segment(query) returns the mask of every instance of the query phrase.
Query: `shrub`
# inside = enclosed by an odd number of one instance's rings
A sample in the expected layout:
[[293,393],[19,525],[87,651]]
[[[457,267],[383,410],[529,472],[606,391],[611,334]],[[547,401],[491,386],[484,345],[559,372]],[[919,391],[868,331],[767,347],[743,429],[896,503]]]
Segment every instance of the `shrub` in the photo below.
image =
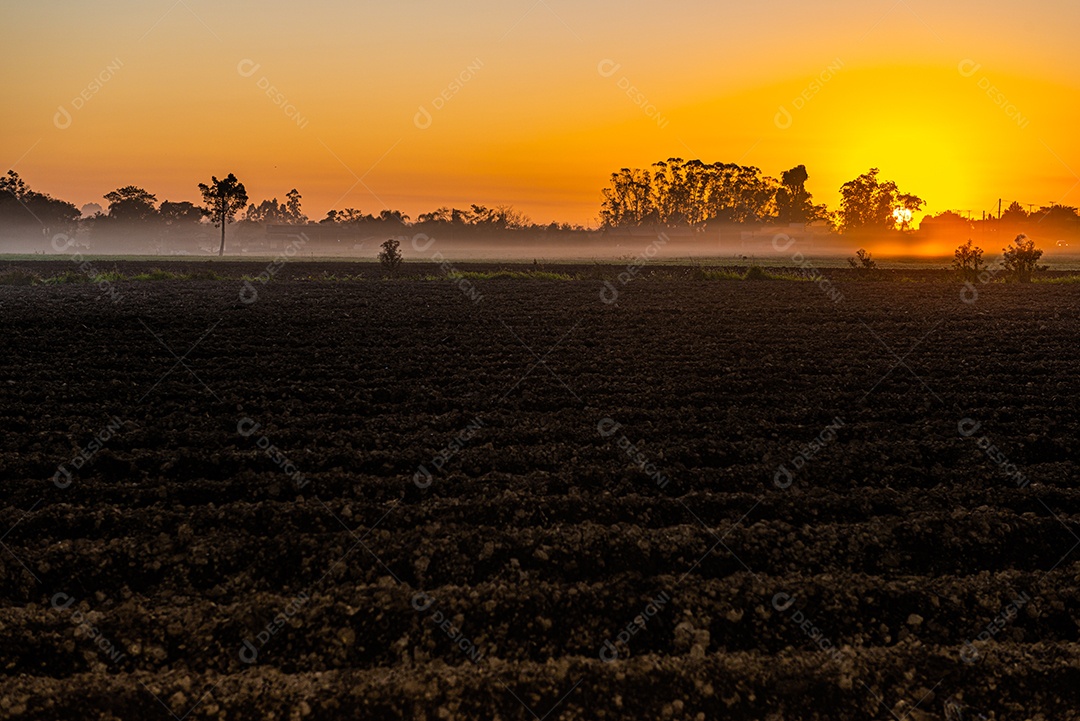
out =
[[1034,242],[1024,234],[1020,234],[1015,238],[1010,246],[1004,249],[1003,262],[1007,280],[1023,283],[1030,283],[1034,274],[1046,270],[1048,266],[1038,266],[1038,261],[1043,254],[1042,250],[1036,248]]
[[872,258],[872,254],[864,249],[859,248],[854,257],[848,258],[847,261],[851,267],[865,273],[870,273],[879,270],[876,262]]
[[378,255],[378,259],[384,270],[389,275],[395,275],[398,268],[403,260],[403,256],[399,249],[400,245],[399,241],[392,239],[387,239],[381,246],[382,249]]
[[959,246],[954,252],[954,259],[952,265],[952,269],[958,272],[965,281],[974,281],[985,266],[983,262],[983,249],[973,245],[969,238],[965,244]]

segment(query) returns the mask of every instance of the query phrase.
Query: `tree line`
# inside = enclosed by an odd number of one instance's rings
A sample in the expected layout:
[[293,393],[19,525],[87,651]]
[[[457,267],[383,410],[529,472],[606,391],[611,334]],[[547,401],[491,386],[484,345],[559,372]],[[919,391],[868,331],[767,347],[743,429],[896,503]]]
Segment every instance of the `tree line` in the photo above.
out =
[[[600,226],[610,229],[647,226],[708,228],[709,224],[722,223],[758,225],[824,222],[834,232],[845,234],[910,230],[916,213],[927,204],[919,195],[902,191],[896,182],[882,178],[875,167],[840,186],[840,207],[830,211],[825,204],[815,204],[805,184],[810,177],[804,164],[781,172],[779,180],[765,175],[758,167],[671,158],[654,163],[648,168],[623,168],[612,174],[601,194]],[[1014,231],[1035,222],[1042,228],[1074,235],[1080,233],[1080,214],[1075,207],[1054,203],[1027,211],[1014,200],[998,219],[992,215],[976,221],[949,210],[924,218],[919,228],[929,235],[956,236],[972,231],[979,222],[992,222]]]
[[[765,175],[755,166],[670,158],[643,169],[623,168],[611,175],[607,186],[601,190],[600,225],[605,231],[631,227],[688,227],[704,229],[715,223],[753,225],[825,222],[835,233],[909,231],[915,213],[924,207],[925,201],[917,195],[901,191],[894,181],[883,179],[876,167],[840,186],[840,205],[835,211],[815,202],[806,187],[809,175],[803,164],[781,172],[779,180]],[[311,222],[303,210],[301,193],[293,187],[280,203],[277,197],[250,203],[245,187],[234,174],[197,184],[203,203],[158,201],[156,195],[136,185],[123,186],[105,194],[107,212],[92,203],[84,208],[30,189],[15,171],[0,177],[0,232],[72,233],[80,223],[89,227],[90,234],[123,238],[128,235],[145,239],[149,228],[159,240],[205,231],[208,224],[221,230],[219,254],[224,252],[226,226],[238,222],[242,230],[255,231],[269,225],[303,225]],[[385,209],[373,215],[351,207],[329,210],[317,224],[394,233],[410,227],[430,233],[460,230],[475,233],[585,231],[585,227],[564,223],[536,224],[509,205],[471,205],[466,208],[444,206],[412,218],[399,210]],[[1052,204],[1028,211],[1014,201],[994,223],[1017,230],[1035,221],[1043,228],[1075,234],[1080,230],[1080,215],[1074,207]],[[961,237],[981,222],[947,211],[924,219],[919,230],[928,236]]]
[[[30,190],[15,171],[0,178],[0,232],[73,233],[80,224],[88,230],[90,237],[145,239],[149,236],[162,240],[190,235],[211,225],[222,232],[218,253],[224,253],[226,227],[234,223],[243,231],[261,230],[269,225],[305,225],[312,222],[304,212],[301,193],[293,187],[282,202],[276,197],[251,203],[244,185],[232,172],[220,180],[215,176],[207,183],[198,183],[202,202],[158,200],[156,194],[136,185],[123,186],[105,194],[107,209],[90,203],[81,210],[73,204]],[[399,232],[406,227],[433,232],[461,230],[473,234],[496,233],[508,231],[559,232],[582,232],[588,229],[580,225],[565,223],[537,224],[509,205],[489,206],[471,203],[467,208],[444,206],[420,215],[414,220],[401,210],[385,209],[373,215],[352,207],[329,210],[317,224],[358,230],[366,227],[373,232]]]
[[765,175],[756,167],[722,162],[708,163],[695,159],[670,158],[643,169],[623,168],[610,176],[608,186],[603,189],[600,219],[605,228],[642,226],[699,227],[715,223],[762,224],[771,222],[785,224],[825,221],[838,231],[906,229],[915,213],[925,205],[925,201],[913,194],[901,192],[895,182],[879,179],[879,170],[874,168],[841,186],[841,206],[831,213],[824,204],[815,204],[805,184],[810,177],[804,164],[782,172],[779,180]]

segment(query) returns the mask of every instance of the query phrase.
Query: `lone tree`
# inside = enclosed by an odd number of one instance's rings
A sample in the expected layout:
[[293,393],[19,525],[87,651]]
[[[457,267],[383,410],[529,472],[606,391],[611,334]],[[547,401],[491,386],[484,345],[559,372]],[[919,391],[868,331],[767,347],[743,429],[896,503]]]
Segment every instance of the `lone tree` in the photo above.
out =
[[1013,240],[1011,245],[1003,250],[1003,264],[1008,278],[1021,283],[1031,283],[1033,273],[1046,270],[1048,266],[1036,264],[1043,254],[1042,250],[1036,248],[1034,242],[1024,234],[1020,234]]
[[378,259],[384,270],[391,276],[395,274],[399,266],[403,260],[403,256],[399,249],[400,243],[394,239],[387,239],[381,246],[382,249],[378,255]]
[[958,272],[965,281],[974,281],[985,266],[983,259],[983,251],[980,247],[974,246],[969,238],[965,244],[958,246],[954,252],[954,259],[952,265],[952,269]]
[[234,174],[230,173],[226,178],[219,180],[213,175],[211,184],[200,183],[199,187],[206,207],[203,212],[213,219],[214,226],[221,226],[221,244],[219,250],[219,256],[223,256],[225,245],[225,228],[227,224],[234,221],[237,212],[244,209],[248,201],[248,197],[243,184],[238,181]]

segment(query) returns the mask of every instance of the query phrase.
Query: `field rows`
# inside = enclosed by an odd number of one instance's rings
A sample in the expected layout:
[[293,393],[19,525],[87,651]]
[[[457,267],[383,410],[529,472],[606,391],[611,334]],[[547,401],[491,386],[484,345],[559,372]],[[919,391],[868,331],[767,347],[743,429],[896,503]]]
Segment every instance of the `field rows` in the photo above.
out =
[[836,304],[811,283],[631,283],[611,306],[599,300],[600,281],[489,281],[476,304],[450,282],[283,282],[267,284],[254,304],[239,303],[235,281],[125,283],[115,304],[90,285],[0,288],[0,333],[12,342],[0,362],[0,718],[222,718],[644,718],[979,718],[1076,718],[1080,647],[1080,503],[1074,450],[1080,433],[1080,293],[1071,286],[989,287],[972,306],[961,302],[955,282],[848,284]]

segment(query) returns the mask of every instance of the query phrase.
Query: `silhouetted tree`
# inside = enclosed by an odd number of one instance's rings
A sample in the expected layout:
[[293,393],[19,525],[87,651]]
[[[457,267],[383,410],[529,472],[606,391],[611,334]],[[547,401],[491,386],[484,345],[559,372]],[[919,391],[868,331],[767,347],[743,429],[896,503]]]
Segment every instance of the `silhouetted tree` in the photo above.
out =
[[1046,206],[1041,206],[1032,219],[1036,221],[1041,228],[1049,228],[1056,232],[1075,234],[1080,228],[1080,216],[1077,212],[1077,208],[1056,203]]
[[423,213],[417,216],[417,223],[422,224],[450,224],[453,218],[451,208],[444,206],[428,213]]
[[177,225],[198,223],[204,216],[203,211],[198,207],[189,201],[171,202],[166,200],[162,202],[158,211],[161,218],[167,225]]
[[964,280],[971,281],[975,280],[984,266],[983,259],[983,250],[979,247],[973,245],[972,240],[968,239],[965,243],[956,248],[952,265],[953,269],[959,273]]
[[354,208],[347,208],[343,210],[333,210],[328,211],[326,217],[318,222],[321,224],[354,224],[373,221],[374,217],[370,214],[366,215],[359,210]]
[[399,250],[400,242],[394,239],[388,239],[380,245],[382,249],[378,255],[378,259],[384,270],[390,275],[394,275],[404,258]]
[[138,186],[128,185],[107,193],[104,197],[109,203],[108,208],[108,215],[110,221],[128,223],[149,221],[158,218],[158,211],[156,207],[157,200],[155,195]]
[[301,207],[301,196],[297,190],[293,189],[287,194],[285,203],[279,203],[276,197],[270,200],[264,200],[257,205],[253,204],[249,205],[244,215],[244,220],[260,224],[305,224],[308,220],[307,216],[303,214]]
[[815,220],[824,213],[824,206],[814,206],[811,199],[811,195],[805,188],[805,183],[809,177],[804,164],[782,172],[780,186],[776,189],[775,202],[779,222],[786,224],[797,223],[805,223]]
[[602,191],[601,222],[606,227],[633,226],[659,224],[671,226],[698,225],[712,221],[743,223],[761,221],[773,215],[778,184],[775,179],[764,176],[757,167],[720,163],[707,164],[697,159],[686,161],[680,158],[670,158],[654,164],[650,170],[624,168],[610,176],[609,186]]
[[14,198],[21,199],[31,192],[25,183],[15,171],[9,170],[6,175],[0,178],[0,193],[8,194]]
[[36,233],[40,231],[44,235],[72,231],[81,214],[75,205],[32,190],[25,183],[14,170],[9,170],[7,174],[0,177],[0,231],[13,230],[22,233],[32,230]]
[[288,223],[299,224],[305,224],[308,220],[307,216],[303,214],[301,207],[301,195],[295,188],[286,193],[285,214]]
[[633,226],[640,225],[655,217],[653,202],[652,175],[646,170],[624,168],[610,176],[610,186],[602,191],[601,221],[605,227]]
[[171,202],[166,200],[161,203],[158,210],[158,214],[162,226],[160,234],[161,244],[159,252],[165,251],[169,245],[175,241],[193,237],[198,231],[204,216],[202,209],[188,201]]
[[1024,209],[1018,202],[1013,201],[1002,214],[1001,221],[1011,225],[1019,225],[1027,222],[1029,218],[1029,214]]
[[213,175],[211,184],[200,183],[199,187],[206,207],[204,211],[213,221],[216,227],[221,226],[221,244],[219,250],[219,256],[223,256],[225,245],[225,232],[227,224],[234,221],[236,213],[243,209],[248,200],[245,188],[231,172],[226,178],[219,180]]
[[385,223],[403,225],[408,224],[409,216],[398,210],[385,209],[380,212],[379,220]]
[[[841,205],[838,214],[838,227],[842,233],[860,229],[892,230],[896,228],[898,220],[894,214],[898,209],[908,210],[913,214],[926,203],[918,196],[900,193],[894,181],[878,181],[879,169],[872,169],[840,187]],[[901,227],[905,228],[907,223],[902,221]]]
[[1048,266],[1038,266],[1038,261],[1043,254],[1042,250],[1036,248],[1034,241],[1022,234],[1016,237],[1008,248],[1003,249],[1003,264],[1008,278],[1017,282],[1024,283],[1030,283],[1034,273],[1046,270]]

